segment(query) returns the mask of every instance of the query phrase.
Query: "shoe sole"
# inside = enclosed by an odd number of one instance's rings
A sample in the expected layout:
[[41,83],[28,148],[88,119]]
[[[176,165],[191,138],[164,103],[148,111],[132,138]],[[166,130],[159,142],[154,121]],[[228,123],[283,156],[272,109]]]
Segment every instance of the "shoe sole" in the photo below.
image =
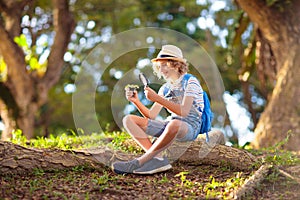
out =
[[124,175],[128,174],[128,172],[124,172],[119,170],[113,169],[111,170],[117,174]]
[[112,164],[111,168],[113,172],[117,174],[124,175],[129,174],[129,172],[125,172],[120,170],[115,169]]
[[167,165],[166,165],[162,167],[154,169],[150,171],[143,172],[133,171],[134,174],[148,175],[157,173],[161,172],[166,171],[172,168],[173,167],[169,164]]

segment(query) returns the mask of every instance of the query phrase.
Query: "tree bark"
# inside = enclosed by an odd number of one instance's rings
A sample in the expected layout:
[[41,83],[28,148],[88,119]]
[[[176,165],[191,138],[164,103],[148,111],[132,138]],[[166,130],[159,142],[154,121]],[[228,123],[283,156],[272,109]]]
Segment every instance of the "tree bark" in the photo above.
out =
[[2,131],[1,135],[1,139],[5,141],[7,138],[11,138],[12,134],[12,132],[15,128],[16,127],[16,123],[13,116],[12,111],[11,109],[7,108],[7,107],[1,99],[0,100],[0,115],[3,122],[6,126],[6,128]]
[[277,65],[276,70],[277,79],[271,96],[265,109],[260,118],[255,131],[255,138],[252,144],[254,148],[259,148],[272,146],[279,142],[284,140],[287,136],[287,132],[291,131],[292,134],[289,141],[282,147],[288,150],[300,150],[300,126],[299,128],[300,120],[300,87],[299,89],[300,81],[299,77],[300,71],[300,55],[299,57],[300,49],[299,47],[300,41],[299,37],[300,33],[300,12],[299,14],[300,5],[300,1],[291,1],[289,4],[284,1],[278,1],[273,5],[267,6],[266,1],[256,0],[250,0],[246,1],[242,0],[237,0],[238,3],[245,12],[247,12],[252,22],[256,24],[261,31],[263,36],[269,43],[273,53]]
[[[69,9],[68,0],[52,0],[53,8],[53,16],[55,36],[54,40],[48,60],[48,64],[46,72],[43,77],[38,77],[35,72],[31,72],[27,70],[27,64],[25,61],[23,49],[14,42],[14,37],[20,35],[21,31],[21,18],[25,6],[30,4],[33,0],[28,0],[20,2],[16,1],[6,1],[8,0],[0,2],[0,8],[4,16],[3,21],[0,21],[0,53],[4,60],[7,66],[7,81],[2,83],[9,92],[13,99],[16,105],[9,106],[11,99],[5,97],[2,92],[0,99],[1,98],[7,109],[13,110],[15,115],[13,115],[14,119],[6,118],[5,125],[6,130],[3,132],[8,133],[1,136],[3,140],[10,136],[10,125],[13,123],[9,120],[14,120],[16,123],[16,127],[22,130],[24,135],[29,139],[34,136],[35,117],[40,107],[46,103],[48,99],[48,92],[51,87],[58,82],[64,63],[63,56],[67,49],[71,34],[73,32],[75,25],[74,19]],[[5,112],[0,112],[2,118],[5,118]]]
[[[112,150],[105,147],[99,147],[99,148],[76,151],[52,149],[43,149],[27,148],[8,142],[0,142],[0,174],[15,173],[28,173],[35,169],[49,170],[66,169],[78,166],[85,166],[97,169],[111,166],[111,163],[118,160],[127,160],[132,159],[135,155]],[[256,162],[256,158],[246,151],[219,144],[219,142],[223,142],[224,137],[219,131],[212,134],[210,143],[206,144],[204,139],[200,138],[193,142],[181,156],[177,160],[173,160],[173,162],[196,165],[209,165],[226,166],[242,170],[248,169]],[[181,153],[181,149],[176,146],[177,151]]]

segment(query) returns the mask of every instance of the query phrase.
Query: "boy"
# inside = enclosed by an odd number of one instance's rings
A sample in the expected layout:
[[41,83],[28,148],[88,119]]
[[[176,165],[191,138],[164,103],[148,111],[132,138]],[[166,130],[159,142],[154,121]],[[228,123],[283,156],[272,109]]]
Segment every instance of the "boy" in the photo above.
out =
[[[193,76],[189,77],[185,86],[183,82],[186,79],[182,78],[187,75],[188,69],[188,64],[182,53],[181,49],[173,45],[164,45],[155,59],[152,59],[154,74],[159,78],[163,77],[166,81],[157,93],[149,87],[145,86],[144,91],[146,98],[154,103],[150,109],[143,105],[139,99],[137,93],[132,91],[126,91],[126,98],[135,105],[143,117],[132,115],[128,115],[124,117],[123,122],[125,128],[139,145],[145,150],[145,154],[131,161],[125,162],[116,162],[112,164],[113,171],[120,174],[132,173],[137,174],[151,174],[168,170],[172,167],[167,158],[160,156],[160,153],[171,145],[174,140],[183,142],[188,141],[192,141],[196,139],[199,133],[201,125],[201,112],[204,108],[203,91],[199,81]],[[164,106],[172,115],[163,121],[154,120]],[[158,137],[153,145],[147,135]]]

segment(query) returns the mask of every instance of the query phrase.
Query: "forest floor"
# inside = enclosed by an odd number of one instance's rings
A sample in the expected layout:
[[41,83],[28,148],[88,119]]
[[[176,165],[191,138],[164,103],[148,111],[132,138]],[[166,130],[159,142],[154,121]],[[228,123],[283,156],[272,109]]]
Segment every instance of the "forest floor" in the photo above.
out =
[[[36,170],[29,174],[19,175],[1,175],[0,180],[0,199],[80,199],[139,199],[233,199],[232,195],[256,170],[242,171],[238,171],[230,168],[204,165],[200,166],[192,166],[183,164],[173,163],[173,168],[169,171],[152,175],[118,175],[112,172],[109,167],[102,169],[90,169],[83,167],[78,167],[67,170],[63,170],[48,172]],[[278,167],[291,175],[296,179],[291,178],[279,172],[279,170],[274,170],[265,177],[263,181],[257,184],[253,189],[249,189],[247,194],[242,197],[242,199],[269,199],[273,200],[280,199],[300,199],[300,187],[299,183],[300,173],[300,165],[297,161],[297,164],[282,165]],[[278,155],[274,156],[267,155],[266,158],[281,159]],[[295,158],[300,159],[299,154]]]

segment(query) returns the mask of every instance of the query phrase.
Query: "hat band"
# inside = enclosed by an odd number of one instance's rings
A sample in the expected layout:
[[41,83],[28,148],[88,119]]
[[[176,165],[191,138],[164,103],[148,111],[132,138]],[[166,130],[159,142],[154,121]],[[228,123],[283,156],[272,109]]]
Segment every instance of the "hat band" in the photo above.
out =
[[174,56],[164,54],[159,56],[161,58],[172,57],[176,57]]

